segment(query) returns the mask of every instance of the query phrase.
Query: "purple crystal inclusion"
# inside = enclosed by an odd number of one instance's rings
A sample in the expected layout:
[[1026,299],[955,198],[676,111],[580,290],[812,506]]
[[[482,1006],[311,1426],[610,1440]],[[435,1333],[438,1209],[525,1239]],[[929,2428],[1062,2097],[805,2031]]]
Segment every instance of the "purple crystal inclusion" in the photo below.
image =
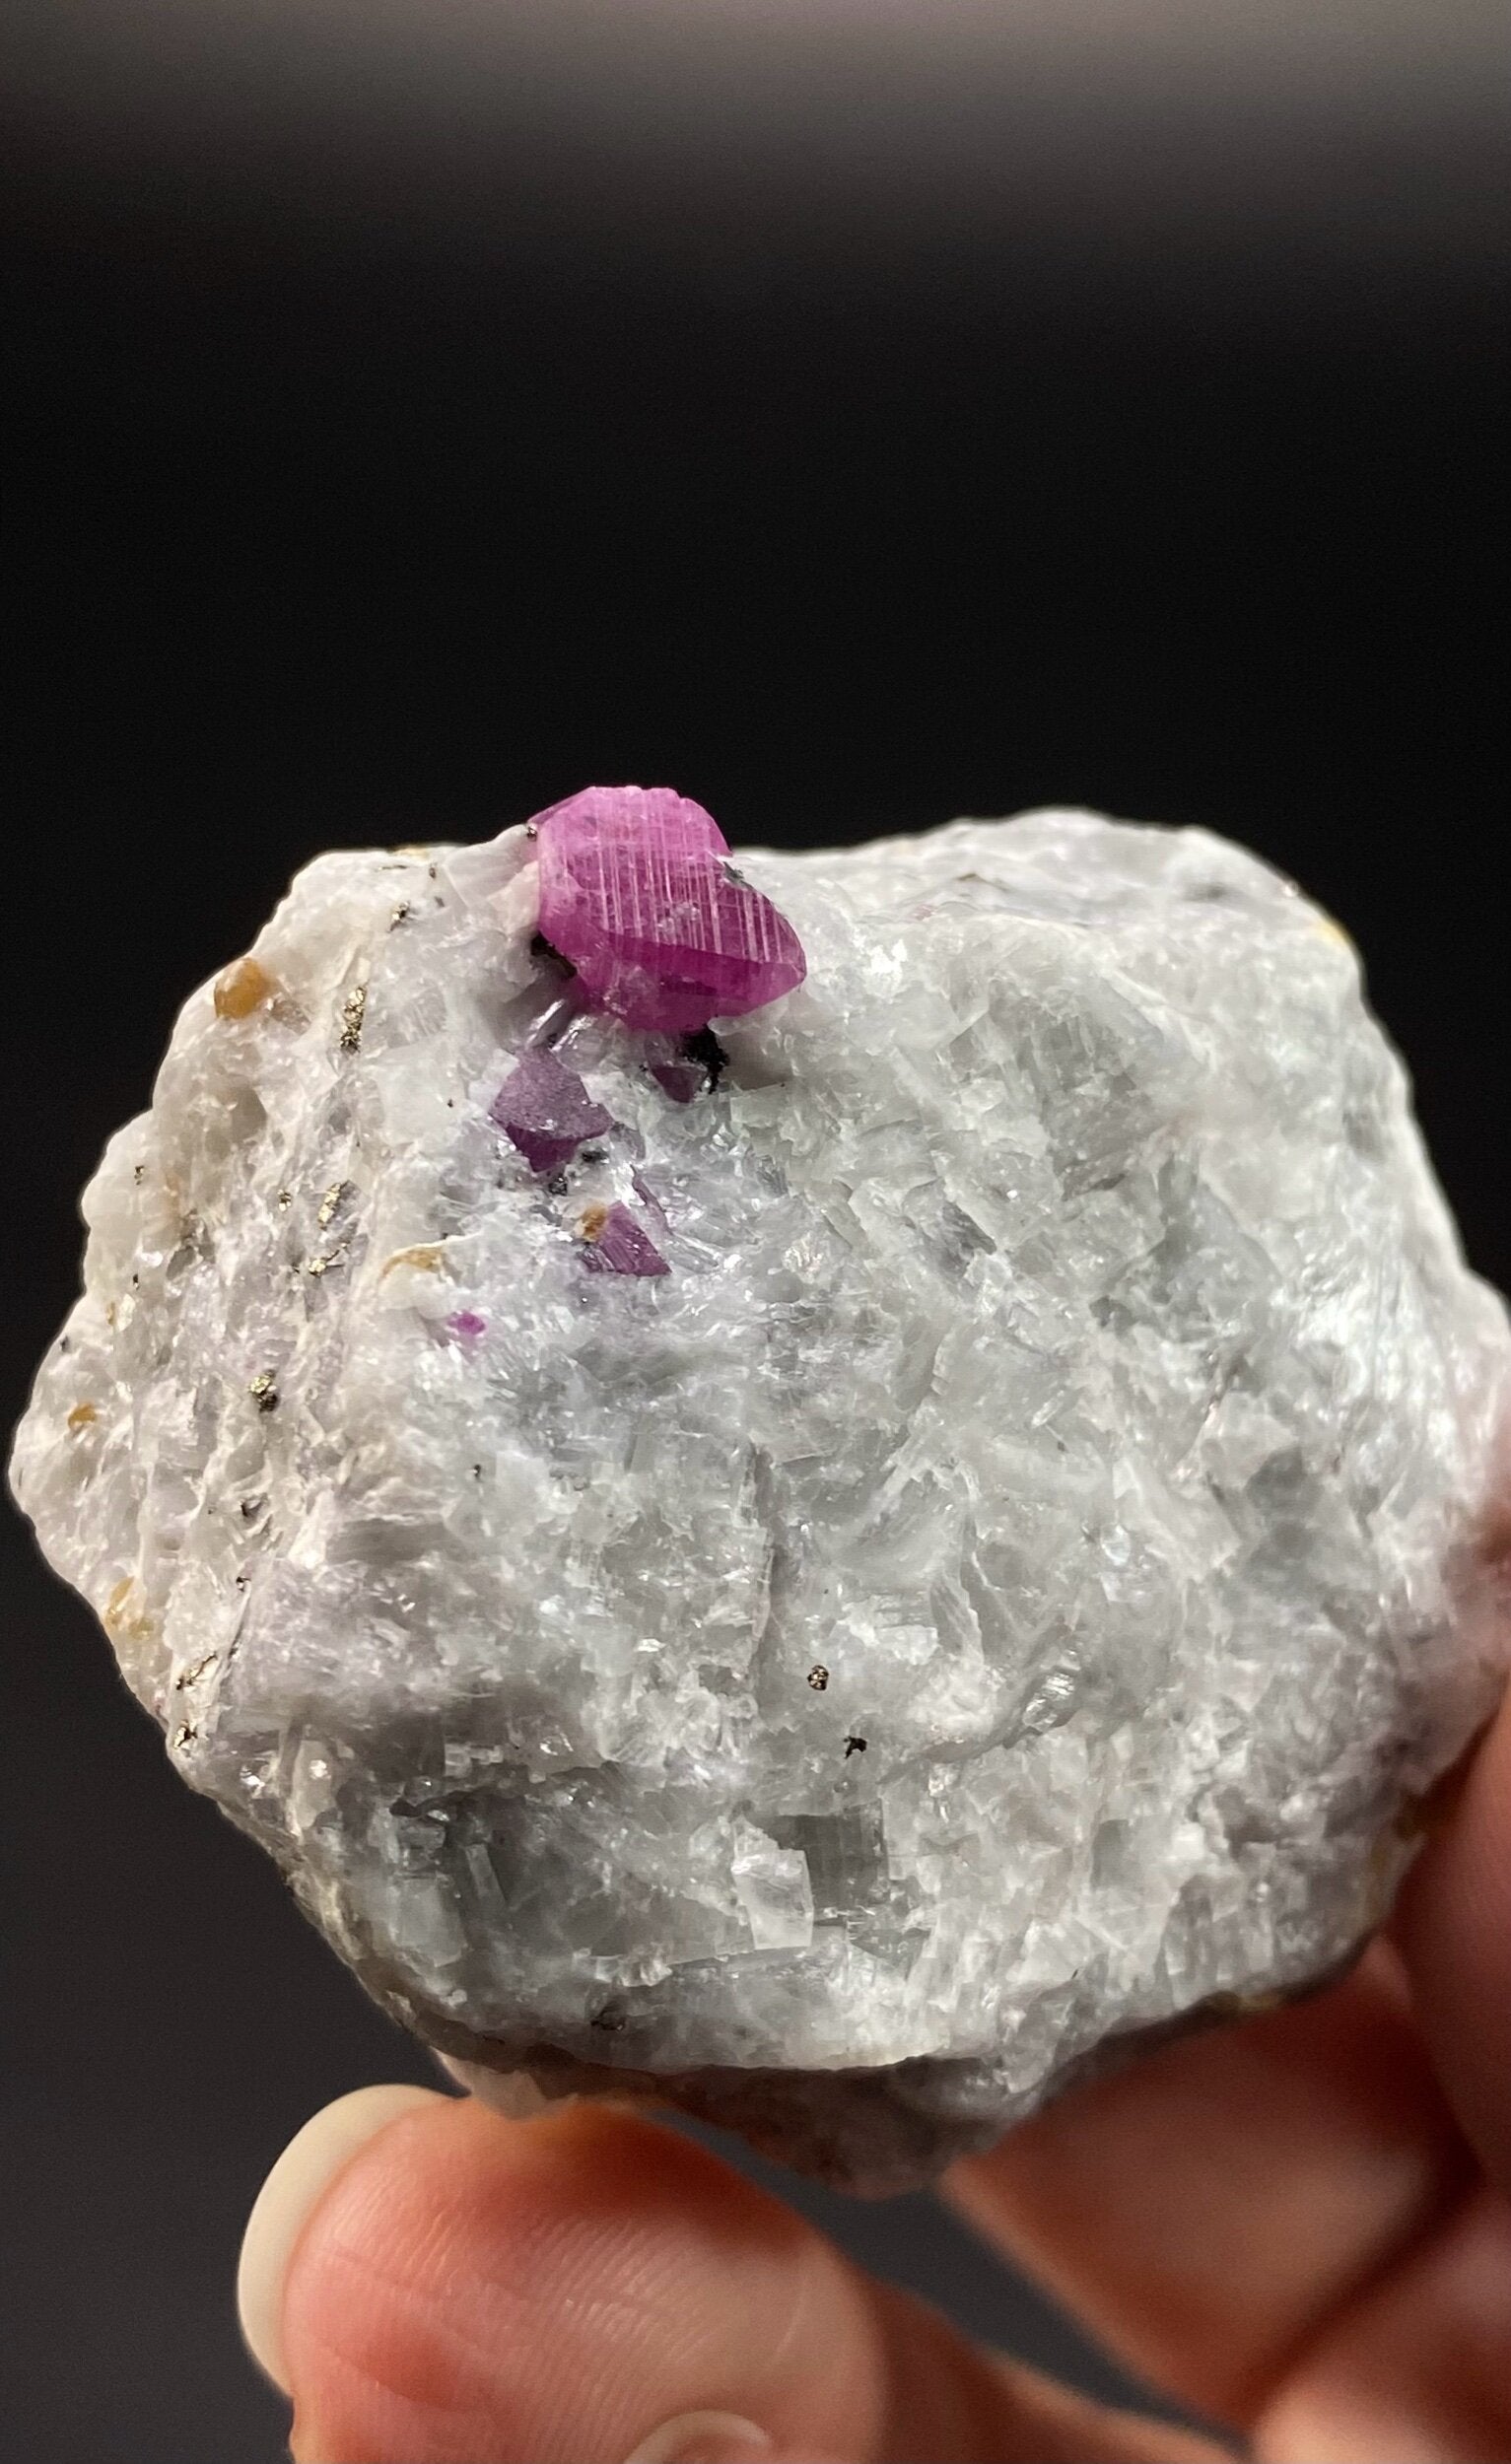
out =
[[615,1127],[612,1115],[590,1097],[583,1079],[547,1051],[524,1054],[489,1108],[493,1122],[506,1133],[535,1171],[548,1174],[566,1164],[584,1140],[606,1133]]
[[540,886],[539,927],[546,940],[576,968],[583,989],[593,1002],[636,1029],[684,1034],[704,1029],[712,1018],[737,1015],[765,1005],[802,981],[806,964],[795,932],[771,902],[734,871],[720,828],[702,807],[667,788],[593,787],[534,816]]
[[686,1063],[652,1063],[651,1074],[675,1104],[686,1105],[693,1102],[706,1084],[706,1072]]
[[627,1206],[617,1203],[611,1205],[586,1241],[582,1254],[584,1265],[594,1271],[652,1277],[669,1272],[668,1265]]
[[445,1322],[446,1333],[467,1349],[487,1332],[487,1319],[471,1310],[460,1310],[449,1315]]

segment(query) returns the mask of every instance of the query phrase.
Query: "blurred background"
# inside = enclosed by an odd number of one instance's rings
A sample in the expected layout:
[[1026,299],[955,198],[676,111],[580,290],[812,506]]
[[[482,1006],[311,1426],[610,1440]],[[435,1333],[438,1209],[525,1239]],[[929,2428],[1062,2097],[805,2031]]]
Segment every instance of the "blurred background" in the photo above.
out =
[[[1491,623],[1503,546],[1511,29],[1479,0],[10,0],[1,148],[11,440],[5,448],[7,1241],[3,1421],[77,1282],[76,1195],[107,1130],[143,1103],[178,1001],[251,935],[294,867],[321,846],[484,834],[591,780],[672,783],[710,805],[734,843],[842,841],[1055,799],[1230,832],[1300,877],[1359,940],[1477,1264],[1504,1283],[1504,640]],[[174,1780],[85,1611],[48,1579],[11,1513],[1,1519],[6,2076],[0,2164],[14,2319],[0,2353],[9,2448],[39,2464],[272,2464],[284,2414],[240,2356],[230,2302],[239,2226],[265,2165],[314,2105],[364,2080],[427,2074],[296,1917],[270,1868]],[[824,2211],[851,2245],[1021,2351],[1110,2383],[1047,2306],[918,2201]]]

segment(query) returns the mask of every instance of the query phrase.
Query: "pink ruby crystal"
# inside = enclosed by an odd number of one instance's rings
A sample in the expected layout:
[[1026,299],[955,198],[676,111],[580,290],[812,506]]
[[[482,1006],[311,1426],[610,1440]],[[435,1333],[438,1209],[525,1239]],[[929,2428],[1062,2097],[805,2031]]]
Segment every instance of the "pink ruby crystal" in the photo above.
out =
[[548,1052],[530,1052],[522,1057],[491,1105],[490,1115],[536,1172],[548,1173],[568,1162],[584,1140],[606,1133],[615,1127],[612,1115],[591,1098],[582,1078]]
[[806,966],[796,934],[771,902],[736,873],[718,826],[702,807],[667,788],[590,787],[535,816],[540,881],[539,929],[552,947],[573,964],[589,998],[634,1028],[687,1035],[717,1016],[734,1016],[764,1005],[802,981]]
[[706,1084],[706,1072],[688,1063],[652,1063],[651,1074],[672,1101],[684,1106],[693,1102]]
[[668,1265],[629,1208],[621,1203],[611,1205],[587,1240],[583,1252],[584,1265],[594,1271],[653,1277],[669,1272]]

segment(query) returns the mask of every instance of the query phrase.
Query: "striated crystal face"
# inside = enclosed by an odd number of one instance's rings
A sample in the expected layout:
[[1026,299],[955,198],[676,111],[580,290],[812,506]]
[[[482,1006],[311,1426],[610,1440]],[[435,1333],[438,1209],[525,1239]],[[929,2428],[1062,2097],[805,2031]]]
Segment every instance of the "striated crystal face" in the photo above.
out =
[[[646,2084],[813,2167],[875,2186],[915,2180],[1145,2032],[1326,1975],[1377,1920],[1409,1854],[1408,1810],[1489,1711],[1507,1656],[1477,1550],[1511,1362],[1503,1308],[1466,1269],[1343,936],[1266,867],[1222,842],[1054,812],[816,856],[742,855],[751,892],[808,954],[785,998],[700,1033],[618,992],[631,979],[727,989],[718,902],[677,937],[625,921],[617,821],[551,851],[565,808],[477,849],[330,854],[305,871],[246,958],[186,1004],[147,1114],[119,1132],[88,1194],[86,1291],[41,1371],[12,1474],[52,1560],[95,1606],[178,1768],[279,1858],[307,1909],[391,2011],[455,2057],[557,2087]],[[707,817],[665,846],[666,871],[726,861]],[[572,1004],[539,930],[604,996]]]
[[737,873],[718,826],[703,808],[667,788],[591,787],[534,817],[540,874],[540,928],[547,941],[573,964],[589,998],[635,1028],[680,1033],[702,1030],[714,1016],[735,1016],[771,1002],[802,981],[805,961],[795,932],[770,901]]

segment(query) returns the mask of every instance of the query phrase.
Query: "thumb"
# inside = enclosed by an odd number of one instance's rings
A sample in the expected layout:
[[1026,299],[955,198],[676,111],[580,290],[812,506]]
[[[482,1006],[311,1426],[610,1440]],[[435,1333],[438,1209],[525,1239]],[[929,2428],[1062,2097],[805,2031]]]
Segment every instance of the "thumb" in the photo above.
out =
[[865,2278],[802,2220],[690,2140],[620,2108],[573,2103],[513,2123],[475,2103],[408,2089],[370,2089],[317,2115],[274,2168],[249,2224],[240,2277],[242,2316],[252,2349],[294,2397],[297,2464],[865,2464],[928,2456],[930,2464],[1192,2463],[1216,2451],[1154,2425],[1105,2412],[975,2349],[927,2307]]

